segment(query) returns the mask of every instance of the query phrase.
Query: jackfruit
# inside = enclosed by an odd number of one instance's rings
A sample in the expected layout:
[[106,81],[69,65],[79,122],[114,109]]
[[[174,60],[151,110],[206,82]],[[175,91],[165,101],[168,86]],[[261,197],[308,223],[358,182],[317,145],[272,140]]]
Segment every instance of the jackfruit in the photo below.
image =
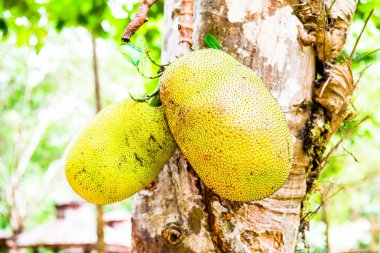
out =
[[236,201],[249,201],[262,199],[269,196],[278,190],[285,182],[290,172],[293,156],[293,147],[291,135],[284,115],[279,105],[265,85],[253,71],[222,51],[213,49],[204,49],[187,54],[177,59],[165,70],[160,80],[160,95],[170,129],[179,147],[201,179],[208,187],[223,198]]
[[112,104],[101,111],[83,132],[79,136],[68,153],[66,161],[65,171],[67,180],[75,192],[87,201],[97,204],[106,204],[120,201],[131,196],[148,185],[156,178],[166,162],[174,153],[176,145],[165,120],[162,108],[153,107],[144,102],[136,102],[129,99]]

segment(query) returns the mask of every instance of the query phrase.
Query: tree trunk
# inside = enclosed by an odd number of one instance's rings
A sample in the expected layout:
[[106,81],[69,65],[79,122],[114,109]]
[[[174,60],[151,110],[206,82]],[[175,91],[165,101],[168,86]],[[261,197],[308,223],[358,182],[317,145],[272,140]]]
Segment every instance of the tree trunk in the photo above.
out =
[[[288,1],[262,0],[251,1],[247,0],[194,0],[194,7],[194,48],[204,48],[203,37],[207,34],[213,34],[220,42],[224,50],[244,64],[257,72],[279,103],[284,112],[293,136],[294,148],[294,162],[291,173],[286,183],[277,193],[263,200],[246,203],[229,201],[221,198],[208,189],[199,179],[179,150],[166,165],[153,186],[139,193],[136,198],[132,223],[133,252],[182,252],[294,252],[300,220],[300,207],[306,191],[306,171],[312,161],[303,150],[303,137],[306,132],[306,122],[310,116],[311,111],[300,106],[305,101],[311,102],[313,82],[316,76],[315,55],[312,47],[303,47],[298,40],[297,25],[303,25],[294,14],[291,5]],[[180,10],[180,0],[165,0],[165,23],[163,57],[163,63],[172,61],[175,57],[179,34],[177,30]]]

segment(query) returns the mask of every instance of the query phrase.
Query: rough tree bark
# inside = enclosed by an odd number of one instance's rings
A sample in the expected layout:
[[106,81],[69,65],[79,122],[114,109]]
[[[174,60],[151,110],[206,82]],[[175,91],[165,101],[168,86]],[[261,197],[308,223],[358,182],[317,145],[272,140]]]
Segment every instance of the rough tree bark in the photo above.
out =
[[[312,111],[301,105],[306,102],[312,102],[312,87],[316,76],[316,59],[313,47],[305,47],[299,43],[297,26],[303,26],[297,16],[293,14],[293,7],[301,2],[266,0],[194,0],[194,48],[204,48],[203,37],[207,34],[213,34],[221,43],[224,50],[259,74],[283,109],[293,136],[295,157],[291,173],[285,185],[275,194],[263,200],[246,203],[227,201],[212,193],[198,178],[189,164],[179,151],[172,157],[152,186],[137,195],[132,222],[133,252],[249,252],[294,252],[300,223],[301,204],[306,192],[307,170],[312,161],[303,148],[304,133],[307,133],[306,124]],[[180,0],[165,0],[165,23],[163,55],[163,63],[172,61],[175,57],[179,34],[177,30],[180,8]]]

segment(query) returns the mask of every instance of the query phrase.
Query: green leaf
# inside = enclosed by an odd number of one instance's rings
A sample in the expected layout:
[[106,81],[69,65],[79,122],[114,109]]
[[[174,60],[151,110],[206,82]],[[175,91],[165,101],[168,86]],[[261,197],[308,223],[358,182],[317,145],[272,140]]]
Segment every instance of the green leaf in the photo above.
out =
[[216,38],[212,35],[209,34],[204,37],[204,40],[206,44],[209,48],[219,49],[220,50],[222,49],[220,44]]
[[137,67],[139,64],[142,54],[142,49],[141,49],[135,45],[129,42],[126,43],[120,47],[121,52],[128,61],[133,65]]

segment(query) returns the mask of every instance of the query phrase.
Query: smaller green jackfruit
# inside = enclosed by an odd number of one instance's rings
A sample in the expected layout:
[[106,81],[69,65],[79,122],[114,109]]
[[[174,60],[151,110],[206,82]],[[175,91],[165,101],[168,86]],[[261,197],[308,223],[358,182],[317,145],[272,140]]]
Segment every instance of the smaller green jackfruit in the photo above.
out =
[[84,199],[95,204],[107,204],[123,200],[146,187],[156,178],[166,162],[175,151],[176,145],[165,120],[162,108],[153,107],[144,102],[137,102],[130,100],[125,100],[111,105],[101,111],[77,139],[68,153],[65,167],[66,177],[73,190]]

